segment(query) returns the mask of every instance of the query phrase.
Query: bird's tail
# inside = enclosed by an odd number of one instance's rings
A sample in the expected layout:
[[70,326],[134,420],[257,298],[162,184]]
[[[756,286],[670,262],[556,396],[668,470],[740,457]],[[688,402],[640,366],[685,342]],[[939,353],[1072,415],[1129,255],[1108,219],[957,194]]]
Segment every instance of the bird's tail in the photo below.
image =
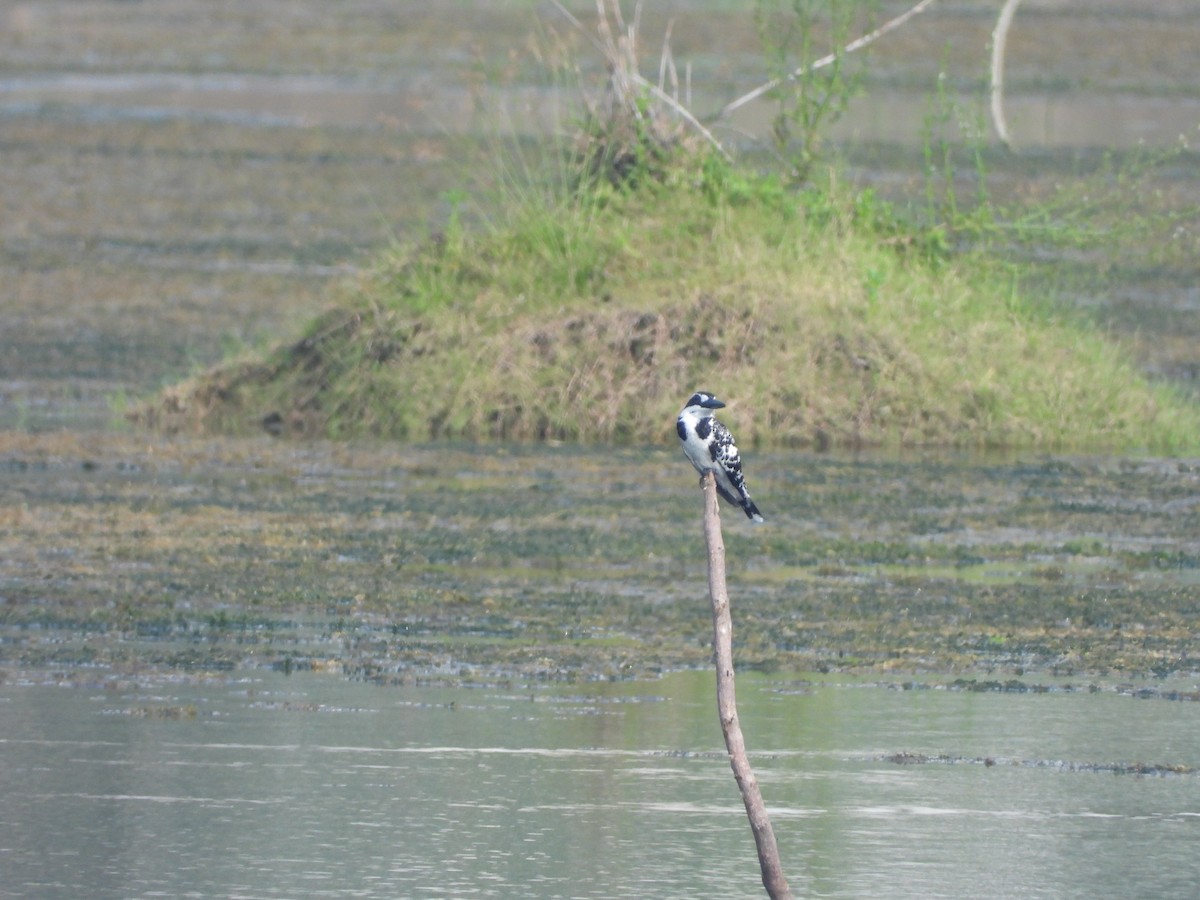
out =
[[720,480],[715,481],[719,495],[730,504],[740,506],[749,518],[757,524],[762,524],[765,520],[745,489],[741,488],[738,495],[732,493],[722,485]]
[[743,493],[740,504],[746,514],[751,520],[757,524],[762,524],[765,520],[754,502],[753,502],[748,493]]

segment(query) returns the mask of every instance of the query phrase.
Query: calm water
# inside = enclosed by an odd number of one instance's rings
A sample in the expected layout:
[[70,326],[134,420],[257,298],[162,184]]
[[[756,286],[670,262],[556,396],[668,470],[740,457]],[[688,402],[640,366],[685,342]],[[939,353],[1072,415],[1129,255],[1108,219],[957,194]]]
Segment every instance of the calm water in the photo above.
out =
[[[331,676],[246,673],[221,680],[99,689],[7,684],[0,702],[0,895],[55,897],[747,897],[761,894],[753,846],[717,731],[708,672],[680,673],[656,682],[557,687],[378,688]],[[1085,766],[1134,762],[1200,766],[1200,704],[1136,698],[1113,689],[1039,694],[978,693],[740,676],[742,718],[796,895],[823,897],[1193,897],[1200,886],[1200,776],[1137,777]],[[960,761],[903,766],[887,757],[900,752],[952,757]]]

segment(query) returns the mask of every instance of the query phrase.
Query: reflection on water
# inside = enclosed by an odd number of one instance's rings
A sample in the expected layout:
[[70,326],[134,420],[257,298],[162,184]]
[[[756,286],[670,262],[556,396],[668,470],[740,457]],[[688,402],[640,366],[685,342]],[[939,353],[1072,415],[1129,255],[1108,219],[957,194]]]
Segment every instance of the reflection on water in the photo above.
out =
[[[680,673],[652,683],[597,684],[579,688],[382,689],[317,675],[282,676],[255,672],[226,681],[101,689],[8,685],[0,696],[0,894],[51,896],[660,897],[755,896],[761,893],[751,837],[719,742],[709,673]],[[742,717],[797,895],[829,897],[1185,897],[1200,883],[1195,830],[1200,824],[1200,777],[1191,774],[1144,778],[1091,771],[1081,764],[1132,760],[1189,767],[1200,765],[1200,705],[1101,693],[991,694],[768,679],[741,677]],[[889,757],[900,752],[978,761],[939,765],[900,765]]]

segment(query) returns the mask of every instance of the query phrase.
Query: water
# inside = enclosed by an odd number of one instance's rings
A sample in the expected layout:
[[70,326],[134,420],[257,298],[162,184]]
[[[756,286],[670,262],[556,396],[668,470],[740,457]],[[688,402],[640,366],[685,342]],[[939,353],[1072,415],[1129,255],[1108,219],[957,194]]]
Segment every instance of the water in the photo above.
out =
[[[149,73],[95,74],[55,73],[0,79],[0,116],[35,115],[72,115],[91,122],[157,122],[183,120],[263,126],[364,128],[386,121],[410,132],[469,134],[480,128],[471,93],[458,86],[431,85],[426,78],[385,81],[328,76]],[[1038,92],[1011,99],[1005,113],[1026,146],[1069,150],[1090,147],[1128,148],[1141,145],[1168,146],[1191,135],[1200,119],[1200,99],[1184,96],[1151,99],[1138,95]],[[831,133],[837,140],[920,146],[931,105],[926,92],[875,90],[869,96],[857,97]],[[556,131],[574,114],[578,91],[522,86],[491,91],[492,102],[510,111],[513,133],[540,135]],[[768,134],[777,108],[760,100],[747,106],[731,120],[730,127],[751,134]],[[697,109],[720,109],[723,97],[702,92],[696,97]],[[966,93],[954,100],[961,107],[974,108],[979,100]],[[437,111],[432,120],[414,116],[412,110],[429,106]]]
[[[0,895],[54,897],[729,897],[761,894],[753,845],[715,722],[710,672],[677,673],[655,682],[598,683],[580,687],[380,688],[326,676],[245,672],[224,679],[78,687],[6,685],[0,697]],[[900,689],[875,683],[821,683],[743,674],[738,681],[742,718],[793,887],[799,897],[1191,897],[1200,883],[1200,858],[1193,852],[1200,820],[1200,777],[1114,775],[1108,765],[1133,762],[1200,766],[1200,706],[1106,690],[1024,694]],[[939,757],[940,763],[900,764],[897,753]]]

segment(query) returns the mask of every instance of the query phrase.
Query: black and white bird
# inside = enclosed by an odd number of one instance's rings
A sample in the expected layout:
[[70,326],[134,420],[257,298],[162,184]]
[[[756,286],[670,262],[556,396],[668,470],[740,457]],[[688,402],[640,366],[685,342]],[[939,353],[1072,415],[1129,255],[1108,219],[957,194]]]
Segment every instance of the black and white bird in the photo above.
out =
[[751,498],[745,483],[738,449],[729,429],[713,417],[713,410],[722,408],[726,405],[710,393],[701,391],[692,395],[678,416],[676,428],[684,453],[702,477],[708,470],[714,473],[717,491],[727,502],[740,506],[749,518],[756,523],[764,523],[764,518]]

